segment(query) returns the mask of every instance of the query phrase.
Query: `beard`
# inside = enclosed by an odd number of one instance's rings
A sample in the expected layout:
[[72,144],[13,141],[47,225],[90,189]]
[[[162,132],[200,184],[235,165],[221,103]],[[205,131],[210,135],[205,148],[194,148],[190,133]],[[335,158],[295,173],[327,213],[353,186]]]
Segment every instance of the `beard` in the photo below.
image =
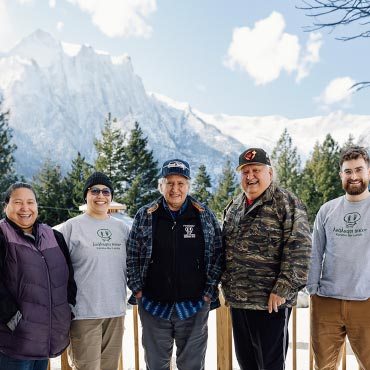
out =
[[361,182],[354,184],[349,181],[347,181],[344,185],[343,183],[343,188],[346,192],[347,194],[352,195],[359,195],[366,191],[368,187],[368,183],[366,183],[362,180],[359,181]]

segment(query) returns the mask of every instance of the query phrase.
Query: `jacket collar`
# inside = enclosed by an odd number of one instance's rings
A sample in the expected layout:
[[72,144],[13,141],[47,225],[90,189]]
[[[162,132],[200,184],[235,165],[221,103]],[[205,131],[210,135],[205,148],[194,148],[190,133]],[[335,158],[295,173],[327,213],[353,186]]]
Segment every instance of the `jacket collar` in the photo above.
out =
[[[259,205],[260,205],[271,200],[276,189],[276,185],[275,182],[271,182],[269,186],[259,197],[255,199],[250,209],[252,209]],[[235,198],[234,203],[238,208],[240,207],[244,208],[246,203],[246,196],[244,192],[243,192]]]
[[[16,232],[21,234],[22,235],[27,235],[22,228],[21,228],[15,223],[6,216],[5,217],[5,221],[14,228]],[[40,222],[39,222],[37,218],[32,229],[32,234],[35,238],[37,234]]]
[[[157,210],[165,197],[162,196],[160,197],[148,205],[147,212],[149,214],[151,214]],[[188,194],[185,202],[186,202],[190,201],[197,211],[202,212],[206,211],[205,210],[205,207],[199,202],[196,199],[189,195]]]

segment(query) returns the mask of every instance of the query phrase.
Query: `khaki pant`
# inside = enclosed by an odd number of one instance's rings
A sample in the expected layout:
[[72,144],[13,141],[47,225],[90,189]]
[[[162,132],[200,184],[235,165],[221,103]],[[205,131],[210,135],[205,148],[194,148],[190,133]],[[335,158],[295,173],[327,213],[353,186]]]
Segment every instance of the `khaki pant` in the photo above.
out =
[[71,324],[70,336],[71,342],[68,351],[69,363],[73,370],[117,370],[120,355],[122,348],[122,340],[124,328],[124,317],[116,317],[118,318],[94,319],[74,320]]
[[346,335],[356,356],[358,362],[363,370],[370,370],[370,299],[363,301],[344,300],[318,296],[315,295],[311,297],[311,338],[316,370],[336,370],[340,361],[340,356]]

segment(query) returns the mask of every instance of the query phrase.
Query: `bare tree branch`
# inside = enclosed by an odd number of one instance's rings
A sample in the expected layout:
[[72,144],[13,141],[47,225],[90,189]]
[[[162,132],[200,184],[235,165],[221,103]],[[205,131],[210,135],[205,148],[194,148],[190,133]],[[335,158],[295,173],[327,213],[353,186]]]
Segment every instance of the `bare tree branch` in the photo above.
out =
[[[303,0],[303,6],[296,8],[306,11],[306,16],[314,18],[313,26],[306,27],[307,30],[311,31],[326,28],[334,28],[338,26],[345,26],[351,24],[355,24],[362,27],[368,27],[370,20],[366,20],[370,17],[370,0]],[[349,36],[342,36],[337,39],[344,41],[347,41],[362,37],[370,37],[370,30],[366,30]]]

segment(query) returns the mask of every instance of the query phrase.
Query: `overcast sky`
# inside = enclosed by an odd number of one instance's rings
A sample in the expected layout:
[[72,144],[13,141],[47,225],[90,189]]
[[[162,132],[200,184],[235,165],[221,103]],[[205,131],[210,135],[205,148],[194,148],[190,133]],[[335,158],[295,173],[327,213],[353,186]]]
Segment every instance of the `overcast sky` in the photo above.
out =
[[81,0],[0,0],[0,51],[3,52],[14,46],[17,41],[39,28],[49,32],[58,39],[71,43],[88,44],[99,50],[104,50],[115,56],[130,54],[135,72],[142,78],[146,90],[159,93],[181,102],[187,102],[195,108],[206,113],[220,113],[251,116],[280,115],[290,118],[300,118],[321,115],[340,110],[346,113],[370,114],[370,88],[352,94],[348,88],[355,82],[370,80],[370,39],[360,39],[348,42],[339,41],[334,38],[351,32],[349,28],[337,29],[330,33],[326,30],[305,33],[304,27],[309,25],[312,20],[296,7],[303,4],[299,1],[258,0]]

